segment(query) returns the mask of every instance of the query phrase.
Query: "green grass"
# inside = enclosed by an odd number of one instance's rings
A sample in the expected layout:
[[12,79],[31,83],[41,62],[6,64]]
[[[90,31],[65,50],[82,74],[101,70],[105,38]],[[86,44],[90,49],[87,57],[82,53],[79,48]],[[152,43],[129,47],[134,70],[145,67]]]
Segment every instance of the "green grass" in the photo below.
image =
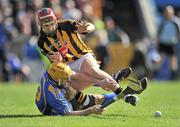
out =
[[[150,82],[147,90],[139,96],[140,100],[137,106],[135,107],[125,103],[122,100],[113,104],[107,108],[103,115],[77,116],[64,116],[66,117],[58,116],[41,116],[40,112],[36,108],[34,99],[36,91],[37,85],[23,84],[16,84],[10,83],[6,85],[0,85],[0,127],[180,127],[180,83],[176,82]],[[96,93],[102,93],[103,91],[98,88],[93,87],[85,91],[87,92]],[[158,118],[154,118],[154,112],[158,110],[162,112],[162,117]]]

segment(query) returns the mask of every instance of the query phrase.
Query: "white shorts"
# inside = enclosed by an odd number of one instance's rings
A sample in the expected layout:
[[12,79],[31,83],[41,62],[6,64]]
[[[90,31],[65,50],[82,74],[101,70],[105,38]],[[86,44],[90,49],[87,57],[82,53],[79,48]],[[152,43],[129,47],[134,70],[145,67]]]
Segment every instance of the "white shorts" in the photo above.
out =
[[[81,66],[83,62],[87,59],[91,58],[95,59],[94,58],[92,53],[88,53],[82,56],[82,57],[77,60],[73,62],[69,62],[68,64],[72,70],[76,72],[80,72]],[[99,69],[99,64],[95,63],[94,63],[93,67],[98,67]]]

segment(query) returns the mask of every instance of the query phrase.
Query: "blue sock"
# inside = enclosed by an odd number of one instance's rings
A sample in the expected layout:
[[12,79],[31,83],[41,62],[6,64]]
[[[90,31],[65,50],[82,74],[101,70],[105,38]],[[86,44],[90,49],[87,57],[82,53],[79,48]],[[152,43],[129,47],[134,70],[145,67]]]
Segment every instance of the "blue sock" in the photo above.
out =
[[104,99],[103,103],[100,105],[102,105],[110,101],[111,99],[112,101],[114,96],[115,98],[116,94],[115,93],[112,93],[108,94],[103,94],[105,98]]

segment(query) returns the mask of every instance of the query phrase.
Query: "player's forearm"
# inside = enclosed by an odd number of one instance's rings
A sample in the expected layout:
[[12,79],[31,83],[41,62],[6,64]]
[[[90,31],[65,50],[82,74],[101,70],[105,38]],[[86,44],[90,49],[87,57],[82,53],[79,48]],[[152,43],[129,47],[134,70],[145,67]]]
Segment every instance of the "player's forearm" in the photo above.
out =
[[86,109],[77,111],[73,111],[65,115],[77,116],[84,115],[96,114],[99,115],[105,110],[102,108],[101,109],[101,105],[95,105]]
[[73,111],[69,113],[68,113],[65,115],[72,116],[79,116],[88,115],[92,114],[92,112],[90,108],[86,109],[77,111]]

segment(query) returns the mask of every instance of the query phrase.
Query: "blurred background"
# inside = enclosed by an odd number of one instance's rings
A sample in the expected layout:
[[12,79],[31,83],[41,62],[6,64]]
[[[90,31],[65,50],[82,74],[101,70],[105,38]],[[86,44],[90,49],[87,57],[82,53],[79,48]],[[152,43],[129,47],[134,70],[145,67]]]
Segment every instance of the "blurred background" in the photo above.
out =
[[48,65],[48,61],[40,52],[37,46],[37,40],[39,32],[39,28],[36,19],[36,14],[37,10],[43,7],[51,7],[59,19],[73,19],[91,22],[96,25],[96,31],[92,33],[82,37],[86,44],[94,50],[98,60],[101,61],[101,68],[109,73],[115,72],[124,67],[131,66],[133,70],[133,77],[140,78],[145,75],[152,80],[176,80],[180,79],[180,4],[180,0],[0,0],[0,82],[7,82],[11,81],[16,82],[36,82],[40,80],[41,76]]

